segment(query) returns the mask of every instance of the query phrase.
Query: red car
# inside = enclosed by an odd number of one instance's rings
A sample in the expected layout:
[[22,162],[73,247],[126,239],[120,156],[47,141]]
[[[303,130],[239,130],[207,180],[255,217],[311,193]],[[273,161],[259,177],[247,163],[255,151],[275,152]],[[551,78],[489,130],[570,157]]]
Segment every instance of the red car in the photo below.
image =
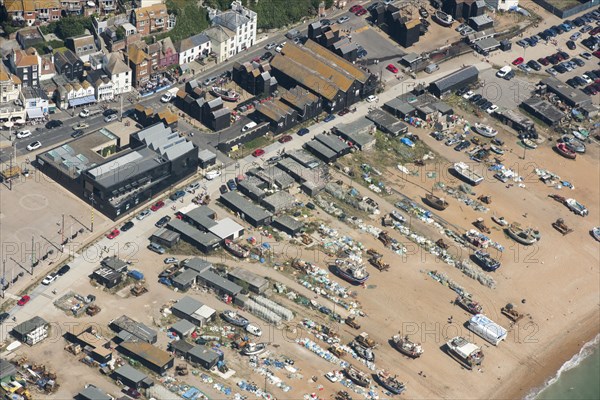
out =
[[397,67],[394,66],[396,65],[390,64],[385,68],[388,70],[393,73],[398,73],[398,71]]
[[360,5],[355,5],[353,6],[348,10],[353,13],[354,13],[361,9],[362,9],[364,8]]
[[152,206],[151,205],[151,210],[155,212],[156,211],[157,211],[165,205],[164,201],[159,201]]
[[362,8],[356,12],[355,15],[357,16],[361,16],[367,14],[367,10],[363,8]]
[[524,61],[525,60],[521,57],[519,57],[513,61],[512,64],[516,66],[517,66],[523,63]]
[[30,297],[29,295],[25,295],[16,303],[20,306],[23,306],[29,302],[30,301]]
[[550,62],[546,57],[542,57],[537,60],[537,61],[544,66],[546,66],[550,64]]
[[265,154],[265,151],[262,149],[257,149],[251,154],[255,157],[259,157]]
[[109,239],[113,239],[117,237],[120,233],[120,230],[116,228],[109,232],[106,237]]
[[285,143],[289,142],[294,138],[290,135],[283,135],[278,141],[281,143]]
[[595,57],[600,58],[600,50],[596,50],[598,51],[594,51],[593,54]]

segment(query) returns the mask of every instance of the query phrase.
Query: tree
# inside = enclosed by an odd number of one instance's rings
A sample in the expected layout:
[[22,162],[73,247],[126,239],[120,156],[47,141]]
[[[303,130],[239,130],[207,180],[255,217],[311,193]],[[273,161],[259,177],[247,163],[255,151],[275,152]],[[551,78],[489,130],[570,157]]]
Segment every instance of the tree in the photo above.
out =
[[118,27],[115,33],[117,40],[118,41],[123,40],[125,37],[125,33],[126,33],[124,28],[122,27],[124,26],[118,26]]

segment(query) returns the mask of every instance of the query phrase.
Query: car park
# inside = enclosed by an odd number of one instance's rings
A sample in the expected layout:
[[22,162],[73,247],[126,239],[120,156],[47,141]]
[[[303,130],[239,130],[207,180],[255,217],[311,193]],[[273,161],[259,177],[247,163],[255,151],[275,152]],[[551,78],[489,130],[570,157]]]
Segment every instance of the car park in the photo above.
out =
[[165,249],[157,243],[152,242],[146,247],[150,250],[154,252],[159,254],[163,254],[165,253]]
[[151,214],[150,210],[147,209],[142,211],[135,217],[137,218],[135,219],[142,220],[147,217],[147,216]]
[[265,152],[264,150],[259,148],[253,151],[252,154],[255,157],[259,157],[265,154]]
[[131,229],[134,225],[135,224],[131,221],[129,221],[122,225],[123,226],[119,229],[123,232],[125,232]]
[[113,229],[105,236],[109,239],[113,239],[117,237],[120,233],[120,230],[116,228]]
[[70,136],[73,138],[78,138],[82,136],[83,136],[84,132],[83,130],[75,130]]
[[298,130],[297,135],[299,136],[303,136],[309,133],[310,132],[308,128],[302,128]]
[[52,283],[57,279],[58,279],[58,274],[56,273],[51,273],[45,277],[42,281],[41,283],[46,286],[51,284]]
[[171,217],[167,215],[168,216],[164,216],[158,220],[155,224],[156,227],[161,228],[165,226],[171,219]]
[[155,212],[162,208],[165,204],[164,201],[159,201],[150,207],[151,211]]
[[42,145],[40,141],[35,141],[31,143],[26,147],[28,151],[33,151],[38,149],[42,147]]
[[530,47],[529,46],[529,42],[523,39],[516,41],[516,44],[524,48]]
[[539,71],[543,68],[542,67],[538,62],[534,60],[530,60],[527,64],[527,66],[536,71]]
[[594,82],[588,75],[585,74],[581,76],[582,80],[586,83],[584,84],[590,84]]
[[561,64],[557,64],[554,68],[558,73],[562,74],[567,72],[567,70],[562,63]]
[[562,60],[568,60],[570,59],[570,55],[567,53],[563,51],[560,51],[555,54],[560,55],[558,56],[562,57]]
[[393,64],[388,64],[386,67],[387,70],[395,74],[396,73],[398,73],[398,68]]
[[23,130],[18,132],[17,131],[16,137],[20,139],[25,138],[26,138],[32,135],[31,131],[29,130]]
[[502,78],[506,79],[507,75],[512,71],[512,68],[508,66],[504,66],[499,70],[497,71],[496,76]]
[[550,62],[547,57],[542,57],[537,60],[538,63],[544,66],[546,66],[550,64]]
[[176,201],[185,196],[186,192],[182,190],[178,190],[169,197],[170,200],[175,201]]
[[29,302],[31,298],[30,297],[29,295],[24,295],[18,300],[17,305],[22,306],[23,306]]
[[570,36],[570,40],[572,41],[576,41],[577,40],[581,37],[582,33],[580,32],[576,32]]
[[45,125],[46,129],[51,129],[59,127],[63,125],[63,122],[59,120],[49,120]]
[[585,62],[579,58],[575,57],[574,57],[571,62],[575,64],[579,67],[581,67],[585,66]]
[[549,67],[551,68],[547,68],[545,71],[551,75],[554,76],[558,75],[557,74],[557,72],[554,67]]
[[588,32],[592,30],[594,28],[590,25],[586,25],[582,27],[579,32],[583,34]]
[[280,136],[279,141],[278,139],[279,143],[287,143],[293,140],[293,137],[290,135],[285,135],[281,137]]
[[585,59],[588,60],[589,60],[593,57],[591,53],[587,52],[583,52],[579,54],[581,55],[580,56]]
[[520,64],[517,68],[523,71],[529,73],[527,72],[532,72],[532,70],[528,65],[524,64]]

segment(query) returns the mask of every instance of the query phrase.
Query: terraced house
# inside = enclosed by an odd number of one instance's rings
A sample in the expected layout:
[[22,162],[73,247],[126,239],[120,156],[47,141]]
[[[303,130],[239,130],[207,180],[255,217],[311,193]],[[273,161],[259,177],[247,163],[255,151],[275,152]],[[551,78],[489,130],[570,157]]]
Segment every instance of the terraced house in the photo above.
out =
[[224,11],[209,9],[209,18],[214,26],[205,32],[211,39],[213,52],[217,53],[218,61],[223,61],[249,48],[256,43],[257,17],[256,12],[244,7],[240,1],[233,1],[230,10]]
[[61,6],[59,0],[4,0],[4,7],[9,19],[19,21],[23,21],[29,26],[39,23],[56,21],[61,18]]
[[131,17],[131,22],[136,28],[138,33],[139,33],[143,36],[149,35],[153,33],[160,33],[170,29],[174,26],[173,22],[171,21],[165,4],[156,4],[148,7],[139,8],[132,10]]

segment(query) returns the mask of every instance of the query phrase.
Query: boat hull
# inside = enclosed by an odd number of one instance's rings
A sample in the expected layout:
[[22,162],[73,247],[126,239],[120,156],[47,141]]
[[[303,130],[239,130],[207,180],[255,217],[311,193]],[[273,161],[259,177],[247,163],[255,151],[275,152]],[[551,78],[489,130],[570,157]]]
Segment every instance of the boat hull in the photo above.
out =
[[470,176],[468,172],[470,171],[469,169],[465,169],[465,167],[461,166],[457,164],[455,164],[453,170],[454,168],[455,173],[463,180],[469,184],[473,186],[477,186],[478,185],[483,181],[483,177],[478,175],[476,176]]
[[458,362],[460,365],[469,370],[474,370],[472,369],[482,364],[480,363],[484,360],[480,360],[476,363],[472,363],[466,360],[456,353],[452,348],[448,346],[447,349],[447,354]]
[[336,265],[335,267],[334,265],[334,270],[338,276],[352,284],[359,285],[364,284],[369,278],[369,273],[365,273],[367,274],[362,278],[357,278],[352,275],[342,268],[341,268]]
[[433,208],[440,211],[444,211],[449,205],[446,201],[440,199],[436,196],[435,196],[428,194],[425,197],[425,203],[432,207]]
[[401,343],[395,342],[394,343],[394,348],[402,354],[410,358],[414,359],[418,358],[423,354],[412,351],[411,351],[402,347]]
[[392,384],[388,382],[388,380],[382,377],[378,374],[374,374],[374,376],[378,383],[387,390],[392,393],[397,395],[401,394],[405,391],[405,387],[403,386],[395,386]]
[[241,327],[244,327],[249,324],[249,321],[244,318],[239,316],[235,317],[232,316],[222,312],[221,316],[225,321],[233,325]]
[[221,89],[217,87],[212,87],[211,92],[214,95],[221,98],[224,101],[232,102],[236,102],[240,99],[240,95],[237,92],[233,91],[226,91]]
[[519,235],[519,232],[513,230],[509,228],[508,227],[506,231],[509,236],[510,237],[517,242],[524,245],[530,245],[534,244],[537,240],[533,237],[529,238],[525,238]]
[[438,11],[433,14],[432,19],[438,23],[439,24],[445,27],[451,27],[454,21],[452,17],[451,18],[448,14]]
[[477,125],[476,123],[475,127],[475,131],[482,136],[488,138],[492,138],[496,136],[498,132],[495,130],[483,125]]
[[561,143],[559,143],[556,147],[557,152],[562,156],[569,159],[576,159],[576,152],[573,151],[568,148],[565,144]]

